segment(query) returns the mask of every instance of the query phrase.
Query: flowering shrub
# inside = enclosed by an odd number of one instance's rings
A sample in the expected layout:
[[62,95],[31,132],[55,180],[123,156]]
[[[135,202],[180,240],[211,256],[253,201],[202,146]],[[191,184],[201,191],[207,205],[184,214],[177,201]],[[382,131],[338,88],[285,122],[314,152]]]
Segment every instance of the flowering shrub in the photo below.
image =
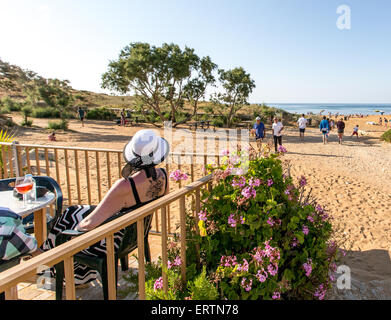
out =
[[239,175],[232,174],[241,163],[235,159],[235,164],[227,159],[221,167],[207,167],[214,177],[214,185],[212,190],[203,192],[203,206],[199,216],[199,225],[200,235],[198,239],[200,250],[201,264],[207,267],[208,272],[220,290],[222,299],[323,299],[333,279],[330,273],[336,269],[335,262],[338,247],[330,240],[332,233],[330,219],[322,207],[304,195],[307,182],[304,176],[299,177],[297,181],[284,172],[280,156],[288,151],[281,147],[278,155],[269,155],[248,161],[248,169],[246,173]]

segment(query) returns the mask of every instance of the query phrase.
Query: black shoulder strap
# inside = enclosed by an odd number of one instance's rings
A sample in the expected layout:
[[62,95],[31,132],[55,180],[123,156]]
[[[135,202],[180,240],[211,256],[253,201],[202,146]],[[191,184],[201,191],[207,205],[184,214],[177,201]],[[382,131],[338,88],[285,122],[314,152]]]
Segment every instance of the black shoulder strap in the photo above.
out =
[[164,194],[166,192],[168,183],[168,179],[166,170],[163,168],[161,168],[165,176],[165,190]]
[[137,191],[135,183],[133,179],[134,178],[129,177],[129,181],[131,185],[133,192],[134,197],[136,202],[136,204],[141,204],[141,203],[138,192]]

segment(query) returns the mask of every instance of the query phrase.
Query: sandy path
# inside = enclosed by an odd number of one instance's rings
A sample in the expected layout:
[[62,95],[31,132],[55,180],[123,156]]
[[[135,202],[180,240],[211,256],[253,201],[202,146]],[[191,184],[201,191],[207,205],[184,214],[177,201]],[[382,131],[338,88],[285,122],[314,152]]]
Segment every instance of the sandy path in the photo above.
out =
[[291,128],[286,131],[285,144],[289,152],[286,157],[292,164],[292,175],[297,176],[303,174],[307,177],[309,186],[320,203],[326,207],[333,218],[333,223],[337,239],[348,252],[342,263],[350,267],[352,271],[352,291],[341,291],[335,294],[334,298],[364,298],[368,299],[391,298],[390,284],[391,280],[391,181],[391,146],[380,142],[372,136],[360,138],[358,142],[356,138],[346,137],[343,145],[338,145],[336,133],[331,134],[328,145],[323,145],[319,131],[315,129],[308,129],[306,143],[299,142],[297,130]]

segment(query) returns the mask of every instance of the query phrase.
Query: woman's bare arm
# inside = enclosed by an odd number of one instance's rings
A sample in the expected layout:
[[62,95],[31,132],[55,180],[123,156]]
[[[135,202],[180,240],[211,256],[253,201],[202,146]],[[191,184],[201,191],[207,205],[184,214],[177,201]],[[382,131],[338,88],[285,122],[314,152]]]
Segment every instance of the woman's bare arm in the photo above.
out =
[[82,230],[91,230],[98,226],[113,215],[118,212],[123,208],[127,208],[135,204],[130,202],[134,200],[132,190],[129,182],[124,179],[120,179],[114,184],[93,212],[80,222],[78,227]]

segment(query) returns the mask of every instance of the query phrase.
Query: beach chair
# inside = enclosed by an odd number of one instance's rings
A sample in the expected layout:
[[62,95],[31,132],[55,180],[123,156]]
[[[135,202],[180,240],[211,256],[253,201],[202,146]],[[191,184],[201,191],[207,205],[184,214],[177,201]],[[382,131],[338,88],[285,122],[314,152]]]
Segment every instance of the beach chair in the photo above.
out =
[[[118,276],[118,262],[120,259],[122,271],[126,271],[129,269],[128,260],[128,255],[137,248],[137,224],[135,223],[125,228],[123,237],[119,247],[115,254],[115,272],[116,286],[117,288]],[[104,300],[108,300],[108,289],[107,266],[107,259],[106,255],[94,257],[81,252],[74,255],[74,261],[87,266],[92,269],[96,270],[101,275],[103,291]],[[56,300],[62,300],[64,276],[65,274],[63,261],[55,266],[56,276]],[[152,214],[144,218],[144,250],[146,262],[151,262],[151,258],[150,249],[148,241],[148,237],[151,226],[153,214]],[[57,236],[56,242],[56,246],[60,245],[69,240],[72,236],[71,234],[67,234],[67,231],[63,231],[62,234]],[[104,222],[107,223],[123,215],[134,211],[134,209],[122,211],[120,214],[115,215]]]
[[[55,213],[52,218],[49,214],[47,217],[47,232],[49,233],[55,223],[61,215],[62,213],[63,195],[60,187],[56,181],[53,178],[44,176],[34,176],[33,178],[35,179],[37,187],[43,187],[47,189],[56,195],[55,209]],[[34,215],[31,214],[27,217],[23,219],[23,225],[27,233],[31,234],[34,233]],[[10,185],[15,183],[16,178],[12,178],[8,179],[0,180],[0,191],[14,190],[14,187]]]

